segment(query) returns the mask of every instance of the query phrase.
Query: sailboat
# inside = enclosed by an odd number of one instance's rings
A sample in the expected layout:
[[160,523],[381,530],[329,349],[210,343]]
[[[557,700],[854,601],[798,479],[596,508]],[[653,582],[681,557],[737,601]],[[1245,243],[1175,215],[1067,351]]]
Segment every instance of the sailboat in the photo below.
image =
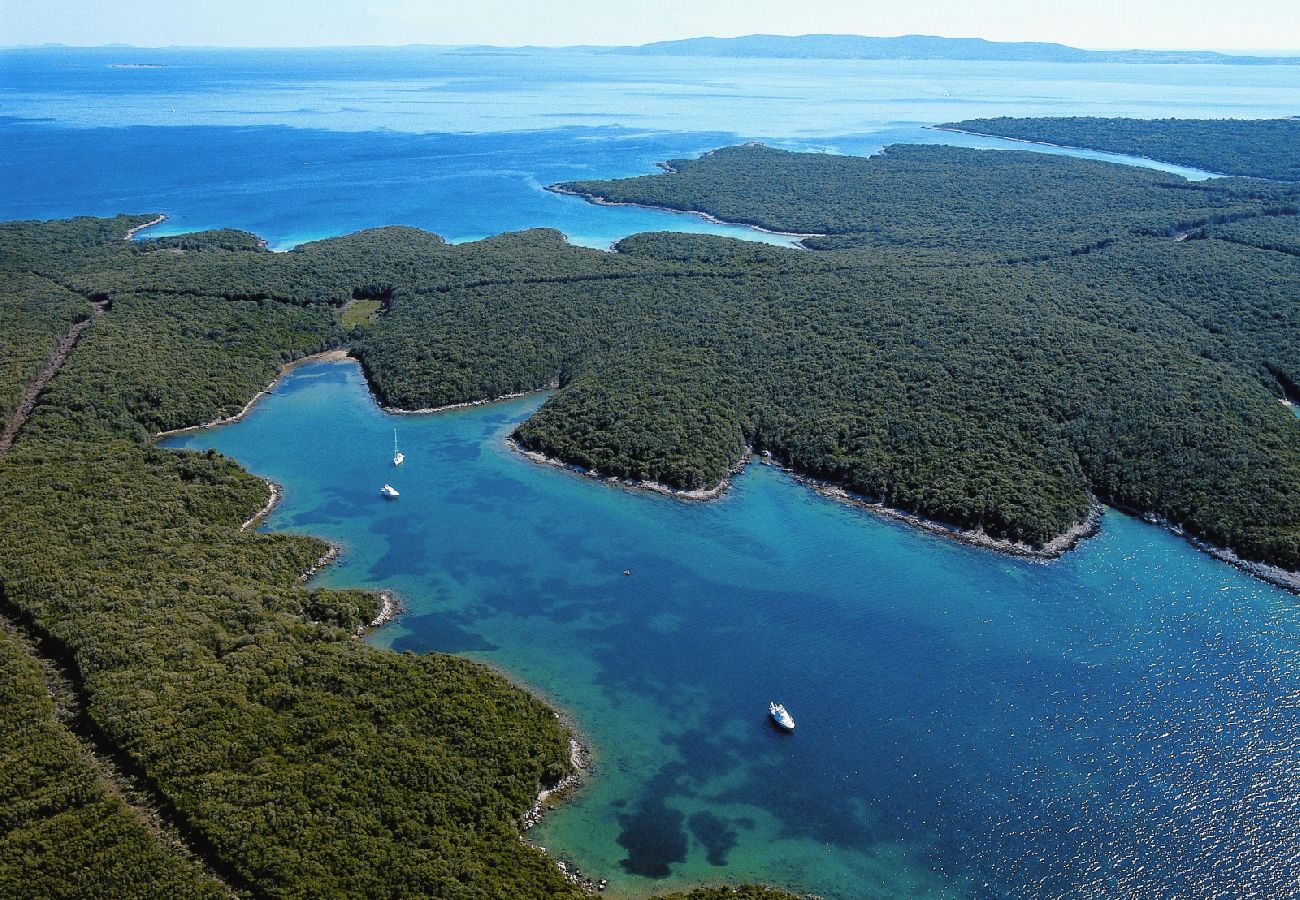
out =
[[788,732],[795,730],[795,723],[794,719],[786,709],[783,704],[772,702],[769,705],[769,713],[773,722],[782,730]]
[[398,448],[397,435],[396,429],[394,429],[394,445],[393,466],[399,466],[403,463],[405,458],[404,453],[400,452]]

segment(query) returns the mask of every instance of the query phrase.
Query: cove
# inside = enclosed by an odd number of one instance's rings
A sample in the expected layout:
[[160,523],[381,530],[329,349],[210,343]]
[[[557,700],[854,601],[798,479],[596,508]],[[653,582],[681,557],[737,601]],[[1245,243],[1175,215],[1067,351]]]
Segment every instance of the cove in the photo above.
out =
[[[404,616],[368,639],[399,651],[458,653],[497,666],[566,710],[594,749],[594,772],[579,795],[530,832],[530,839],[610,882],[614,897],[702,881],[763,880],[837,899],[906,896],[1151,896],[1231,894],[1287,895],[1300,875],[1300,767],[1295,766],[1300,719],[1300,620],[1295,597],[1217,562],[1165,531],[1109,510],[1098,535],[1051,564],[1015,559],[962,545],[822,499],[773,467],[751,464],[719,501],[690,504],[624,489],[523,459],[504,440],[544,399],[538,396],[423,416],[389,416],[376,406],[355,363],[303,364],[238,424],[168,438],[163,446],[223,452],[284,487],[284,500],[261,528],[319,535],[343,546],[342,556],[315,584],[394,589],[409,606]],[[771,699],[786,703],[800,723],[793,735],[778,734],[764,718]],[[390,464],[394,427],[408,460],[400,470]],[[399,501],[384,502],[377,491],[388,480],[403,492]]]

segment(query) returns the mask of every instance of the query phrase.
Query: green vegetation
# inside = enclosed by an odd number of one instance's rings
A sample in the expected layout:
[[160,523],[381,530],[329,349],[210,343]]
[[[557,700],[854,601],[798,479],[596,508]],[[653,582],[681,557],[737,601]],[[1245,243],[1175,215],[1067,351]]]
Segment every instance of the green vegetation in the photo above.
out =
[[660,900],[795,900],[795,895],[773,888],[763,886],[744,885],[732,886],[705,887],[664,895]]
[[0,705],[4,718],[4,739],[0,741],[0,884],[6,896],[107,898],[119,896],[122,885],[135,885],[135,896],[156,898],[219,897],[227,892],[192,863],[165,852],[145,820],[110,789],[81,745],[60,720],[43,675],[19,637],[0,626]]
[[1269,217],[1207,227],[1198,237],[1211,237],[1252,247],[1300,256],[1300,229],[1295,218],[1281,217],[1277,218]]
[[[602,472],[692,489],[715,486],[749,446],[890,505],[1039,546],[1085,516],[1092,495],[1165,518],[1250,558],[1300,569],[1300,427],[1276,400],[1300,382],[1300,258],[1294,253],[1299,187],[1230,180],[1191,186],[1171,176],[1076,160],[939,148],[893,148],[881,159],[858,160],[732,147],[654,178],[580,185],[589,194],[717,211],[729,217],[829,235],[808,253],[702,236],[640,234],[608,253],[569,246],[556,231],[529,231],[456,247],[412,228],[377,229],[272,255],[254,237],[226,231],[155,241],[120,240],[143,217],[0,225],[5,396],[18,396],[61,333],[94,303],[106,307],[53,380],[0,467],[0,611],[30,630],[70,673],[88,725],[137,777],[189,847],[236,892],[280,898],[346,894],[561,898],[577,892],[547,858],[518,839],[517,823],[539,789],[569,771],[567,732],[547,708],[488,669],[451,657],[389,654],[354,640],[378,607],[370,593],[308,589],[300,578],[328,549],[312,538],[241,531],[240,525],[267,501],[267,486],[216,454],[170,453],[151,446],[153,433],[235,413],[288,361],[348,341],[384,402],[417,409],[555,385],[557,391],[516,436],[524,445]],[[0,893],[13,895],[39,869],[54,895],[154,878],[177,897],[214,891],[212,878],[158,841],[96,772],[85,750],[58,719],[18,642],[0,640],[6,678],[0,749],[6,761],[0,816],[9,826]],[[687,896],[768,897],[748,887]],[[380,315],[340,321],[348,302]]]
[[[563,186],[610,200],[697,209],[782,230],[834,233],[826,252],[799,254],[698,237],[640,236],[624,241],[616,258],[590,256],[601,277],[437,285],[398,292],[392,312],[353,343],[381,391],[400,386],[402,405],[426,406],[420,385],[456,382],[482,394],[557,380],[563,387],[518,434],[524,445],[603,472],[695,489],[717,483],[746,445],[772,452],[800,471],[835,481],[895,507],[1040,546],[1086,515],[1089,494],[1178,523],[1205,538],[1293,570],[1300,565],[1300,448],[1294,423],[1275,400],[1296,381],[1300,330],[1295,257],[1215,238],[1219,228],[1296,228],[1297,188],[1231,180],[1194,185],[1164,173],[1033,154],[906,146],[867,161],[746,146],[719,151],[658,176]],[[528,351],[506,359],[493,348],[519,345]],[[420,340],[429,321],[440,322],[436,336]]]
[[342,311],[340,317],[340,321],[344,329],[349,331],[358,325],[366,324],[375,321],[383,307],[383,302],[379,300],[357,300]]
[[940,127],[1023,140],[1087,148],[1144,157],[1225,174],[1300,182],[1300,118],[1265,120],[1215,120],[1175,119],[1151,120],[1084,117],[1052,118],[998,118],[965,120]]
[[946,266],[1040,257],[1087,250],[1138,233],[1167,233],[1179,223],[1203,223],[1238,214],[1241,204],[1272,200],[1287,204],[1279,190],[1243,181],[1198,185],[1152,170],[1108,166],[1091,161],[1019,151],[993,153],[938,146],[895,146],[872,158],[791,153],[756,145],[723,148],[695,160],[669,161],[670,173],[611,181],[580,181],[558,185],[556,189],[607,200],[706,213],[728,221],[755,225],[771,230],[818,235],[804,242],[813,249],[870,249],[875,261],[912,264],[924,261]]
[[25,386],[34,379],[71,325],[90,316],[91,306],[84,296],[72,292],[41,276],[23,273],[5,277],[4,285],[0,289],[0,431],[18,406]]
[[258,250],[264,248],[265,243],[254,235],[233,229],[219,229],[150,239],[133,243],[132,250],[138,253],[165,252],[175,253],[184,252],[198,252],[216,250]]

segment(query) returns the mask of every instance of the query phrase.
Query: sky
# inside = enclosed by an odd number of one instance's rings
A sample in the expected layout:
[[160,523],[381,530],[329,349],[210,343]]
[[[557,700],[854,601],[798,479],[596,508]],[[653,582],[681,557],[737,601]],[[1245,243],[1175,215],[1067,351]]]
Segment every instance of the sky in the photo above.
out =
[[516,45],[629,44],[708,35],[847,33],[886,36],[918,34],[1010,40],[1052,41],[1088,48],[1126,49],[1300,50],[1300,2],[1296,0],[1093,0],[1082,4],[1047,0],[636,0],[225,0],[0,0],[0,46],[46,43],[289,47],[329,45],[472,44]]

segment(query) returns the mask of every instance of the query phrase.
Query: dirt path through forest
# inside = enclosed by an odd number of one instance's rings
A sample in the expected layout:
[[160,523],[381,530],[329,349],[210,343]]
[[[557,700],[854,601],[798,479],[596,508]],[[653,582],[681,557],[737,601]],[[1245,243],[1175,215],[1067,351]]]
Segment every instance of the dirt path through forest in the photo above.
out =
[[18,406],[0,434],[0,460],[7,453],[31,413],[42,390],[63,364],[85,330],[108,309],[109,300],[92,301],[92,312],[89,317],[75,323],[62,338],[36,378],[29,383]]

